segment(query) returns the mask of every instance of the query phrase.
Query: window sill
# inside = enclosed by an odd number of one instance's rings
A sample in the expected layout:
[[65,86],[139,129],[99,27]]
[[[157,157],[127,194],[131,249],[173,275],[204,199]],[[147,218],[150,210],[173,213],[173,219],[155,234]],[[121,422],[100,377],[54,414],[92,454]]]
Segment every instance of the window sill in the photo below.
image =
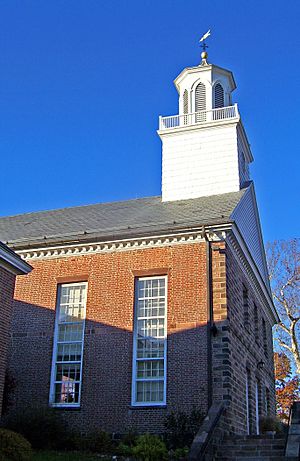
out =
[[127,407],[132,410],[136,410],[143,409],[141,410],[158,409],[162,409],[167,408],[167,404],[166,403],[158,404],[152,403],[150,404],[132,404]]
[[49,406],[49,407],[54,409],[71,410],[80,410],[81,408],[80,404],[69,405],[59,404],[54,404],[50,403]]

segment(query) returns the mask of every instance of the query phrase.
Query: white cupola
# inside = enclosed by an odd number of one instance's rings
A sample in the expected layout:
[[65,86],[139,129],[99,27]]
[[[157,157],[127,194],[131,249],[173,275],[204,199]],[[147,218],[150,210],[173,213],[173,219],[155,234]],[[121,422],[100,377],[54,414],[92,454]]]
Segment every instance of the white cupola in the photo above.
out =
[[174,81],[179,97],[179,115],[167,117],[160,117],[160,123],[158,133],[162,141],[162,201],[180,200],[225,193],[239,190],[249,179],[249,164],[253,159],[244,129],[239,114],[237,104],[232,104],[232,93],[236,87],[232,72],[217,66],[207,63],[207,53],[203,52],[201,65],[184,69]]

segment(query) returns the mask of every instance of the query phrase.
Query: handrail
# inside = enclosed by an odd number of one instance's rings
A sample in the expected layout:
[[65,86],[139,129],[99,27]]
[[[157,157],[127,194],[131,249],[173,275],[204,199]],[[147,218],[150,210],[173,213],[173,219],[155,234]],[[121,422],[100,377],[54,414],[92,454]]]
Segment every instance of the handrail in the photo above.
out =
[[216,427],[226,407],[223,403],[213,403],[209,409],[208,413],[194,439],[188,456],[188,461],[200,461],[204,459],[206,451],[211,441]]
[[237,104],[233,104],[235,105],[190,113],[163,117],[161,115],[159,118],[159,130],[164,130],[171,129],[188,126],[220,121],[235,118],[239,116]]

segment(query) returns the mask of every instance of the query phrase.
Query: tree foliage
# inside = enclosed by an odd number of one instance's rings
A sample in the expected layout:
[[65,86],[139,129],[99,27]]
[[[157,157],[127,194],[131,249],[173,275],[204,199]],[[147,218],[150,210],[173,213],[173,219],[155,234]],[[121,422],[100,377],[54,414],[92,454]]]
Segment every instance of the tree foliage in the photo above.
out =
[[291,364],[289,359],[287,355],[283,352],[275,352],[274,356],[275,370],[276,395],[277,407],[277,414],[283,421],[287,421],[289,414],[289,410],[291,406],[294,401],[300,399],[299,385],[300,387],[300,378],[296,375],[293,376]]
[[292,372],[291,371],[291,364],[289,359],[285,353],[281,352],[282,353],[276,352],[274,354],[275,376],[275,380],[279,382],[279,383],[283,383],[286,379],[290,378]]

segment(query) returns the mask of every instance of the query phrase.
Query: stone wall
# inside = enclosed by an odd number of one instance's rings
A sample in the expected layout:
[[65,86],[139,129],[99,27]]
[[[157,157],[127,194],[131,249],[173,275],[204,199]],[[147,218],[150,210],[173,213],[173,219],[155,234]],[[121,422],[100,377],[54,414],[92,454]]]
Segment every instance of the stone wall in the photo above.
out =
[[272,326],[263,309],[263,303],[257,292],[253,287],[247,275],[233,254],[228,246],[226,252],[227,293],[228,313],[228,336],[226,340],[229,344],[228,373],[228,381],[227,386],[230,402],[229,410],[231,423],[230,432],[244,434],[247,430],[246,382],[247,370],[249,382],[249,393],[250,433],[256,434],[256,408],[255,404],[256,386],[256,380],[258,384],[259,417],[266,415],[275,415],[275,391],[272,333]]

